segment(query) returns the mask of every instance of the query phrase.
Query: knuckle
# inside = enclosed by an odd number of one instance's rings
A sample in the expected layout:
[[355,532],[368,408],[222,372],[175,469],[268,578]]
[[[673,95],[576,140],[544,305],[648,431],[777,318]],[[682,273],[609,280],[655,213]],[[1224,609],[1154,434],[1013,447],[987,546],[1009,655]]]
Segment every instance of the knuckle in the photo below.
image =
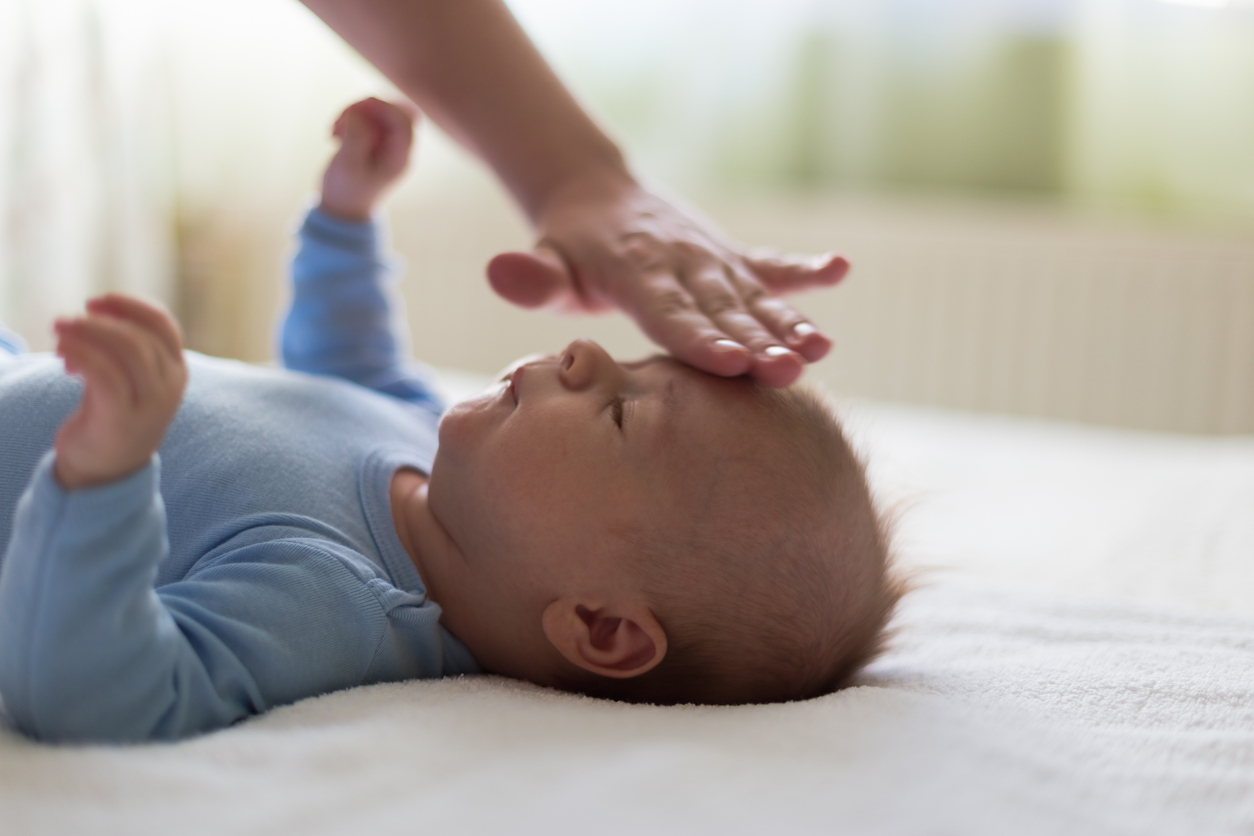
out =
[[754,343],[762,341],[766,333],[761,324],[752,316],[744,312],[732,312],[715,318],[715,324],[742,343],[751,347]]
[[778,341],[763,324],[751,316],[745,315],[731,318],[725,321],[729,330],[734,331],[737,339],[752,350],[761,350],[771,345],[778,344]]
[[663,254],[664,249],[656,236],[645,232],[632,232],[621,237],[616,248],[619,257],[639,270],[646,271],[661,267],[664,262]]
[[654,309],[661,315],[667,317],[689,313],[693,308],[692,300],[683,290],[676,288],[668,288],[657,291],[654,295]]
[[709,252],[707,248],[696,242],[684,239],[680,239],[671,243],[671,249],[682,259],[686,261],[709,258]]
[[741,289],[741,296],[747,306],[760,305],[768,295],[767,290],[757,283],[743,282]]
[[751,305],[755,314],[761,317],[765,317],[777,322],[791,323],[800,321],[801,317],[787,304],[775,298],[763,295],[754,301]]
[[755,334],[746,337],[742,337],[739,341],[751,351],[755,353],[760,353],[764,351],[769,347],[778,345],[779,341],[760,334]]
[[740,302],[732,294],[722,293],[717,293],[702,301],[702,310],[710,316],[720,316],[732,313],[737,313],[742,310]]
[[750,348],[756,351],[761,350],[773,345],[777,345],[779,342],[759,326],[750,329],[746,329],[744,343]]

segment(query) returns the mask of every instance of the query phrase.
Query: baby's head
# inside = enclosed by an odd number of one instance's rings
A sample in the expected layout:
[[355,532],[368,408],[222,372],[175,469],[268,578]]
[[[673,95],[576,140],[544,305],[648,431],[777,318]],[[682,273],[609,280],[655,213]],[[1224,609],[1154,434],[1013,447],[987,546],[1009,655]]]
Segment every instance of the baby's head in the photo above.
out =
[[825,400],[805,389],[772,390],[746,379],[708,376],[666,357],[619,364],[594,342],[579,340],[559,355],[518,365],[493,392],[452,408],[441,423],[439,452],[431,474],[428,505],[458,557],[445,566],[437,600],[445,609],[444,621],[488,670],[595,695],[646,702],[744,703],[803,698],[834,690],[874,654],[901,589],[890,573],[885,532],[869,495],[862,469]]

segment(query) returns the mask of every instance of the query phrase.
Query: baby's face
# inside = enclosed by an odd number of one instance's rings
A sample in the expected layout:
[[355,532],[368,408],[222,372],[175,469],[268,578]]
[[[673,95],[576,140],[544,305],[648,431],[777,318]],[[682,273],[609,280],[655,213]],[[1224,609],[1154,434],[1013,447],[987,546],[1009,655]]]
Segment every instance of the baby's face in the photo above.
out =
[[612,533],[643,522],[661,532],[679,530],[699,509],[703,487],[709,484],[721,458],[735,456],[755,430],[750,382],[706,375],[665,356],[620,364],[594,342],[577,339],[560,355],[516,364],[489,393],[451,408],[440,425],[440,443],[430,482],[430,509],[470,561],[491,561],[491,577],[517,595],[553,582],[609,582],[622,567],[624,544]]

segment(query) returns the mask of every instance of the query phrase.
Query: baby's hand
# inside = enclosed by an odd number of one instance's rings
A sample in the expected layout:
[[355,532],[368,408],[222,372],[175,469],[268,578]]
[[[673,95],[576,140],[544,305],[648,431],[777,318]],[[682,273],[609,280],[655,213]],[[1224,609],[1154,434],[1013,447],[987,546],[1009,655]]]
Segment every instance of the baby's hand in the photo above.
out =
[[330,162],[324,174],[320,209],[333,216],[350,221],[366,221],[383,193],[398,180],[407,167],[413,136],[413,127],[418,111],[370,97],[350,106],[337,118],[332,134],[341,140],[341,146]]
[[83,377],[84,390],[78,410],[65,420],[55,440],[55,477],[64,488],[71,490],[100,485],[131,474],[144,466],[159,447],[180,405],[187,377],[179,328],[171,316],[160,308],[127,296],[110,294],[88,301],[86,316],[57,320],[57,354],[64,359],[67,372]]

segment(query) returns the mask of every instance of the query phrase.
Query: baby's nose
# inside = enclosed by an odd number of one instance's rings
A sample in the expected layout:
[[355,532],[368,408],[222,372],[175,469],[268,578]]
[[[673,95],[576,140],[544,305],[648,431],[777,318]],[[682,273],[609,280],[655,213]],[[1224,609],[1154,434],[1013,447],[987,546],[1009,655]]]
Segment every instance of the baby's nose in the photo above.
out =
[[569,388],[578,391],[594,384],[612,372],[615,362],[602,347],[593,341],[585,338],[580,338],[569,344],[560,357],[560,373],[563,384]]

